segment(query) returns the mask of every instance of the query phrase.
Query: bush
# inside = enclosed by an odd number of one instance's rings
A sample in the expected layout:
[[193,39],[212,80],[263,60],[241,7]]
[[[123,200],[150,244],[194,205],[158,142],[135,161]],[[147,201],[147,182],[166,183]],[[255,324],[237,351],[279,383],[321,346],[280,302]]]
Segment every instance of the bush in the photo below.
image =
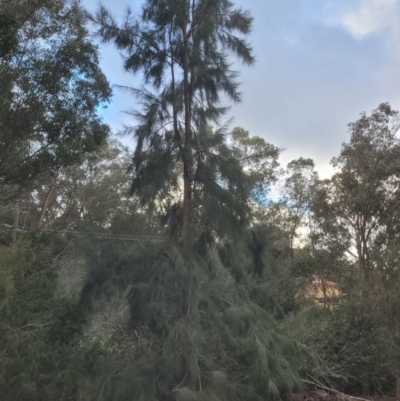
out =
[[310,376],[315,378],[331,387],[348,394],[370,395],[377,394],[390,394],[394,392],[395,380],[390,367],[390,358],[388,354],[388,344],[386,336],[368,315],[363,313],[363,307],[351,305],[341,305],[341,307],[333,311],[315,306],[310,307],[293,316],[284,323],[286,332],[293,338],[307,346],[313,356],[314,365],[308,360],[304,361],[302,373],[305,378],[310,380]]
[[77,396],[80,384],[94,372],[102,352],[97,345],[82,341],[81,335],[85,321],[85,311],[77,302],[71,299],[54,297],[57,284],[57,275],[52,264],[52,244],[47,237],[25,236],[7,246],[0,248],[0,273],[5,280],[0,280],[0,359],[2,363],[0,383],[1,401],[37,401],[72,400]]

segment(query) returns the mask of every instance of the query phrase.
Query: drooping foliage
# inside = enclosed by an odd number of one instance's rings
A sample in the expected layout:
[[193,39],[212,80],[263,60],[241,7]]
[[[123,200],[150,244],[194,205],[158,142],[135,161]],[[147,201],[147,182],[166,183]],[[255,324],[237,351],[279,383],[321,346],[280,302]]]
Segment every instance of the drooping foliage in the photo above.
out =
[[[251,29],[252,19],[247,12],[235,7],[230,1],[203,1],[145,1],[141,15],[134,15],[128,10],[124,23],[119,26],[107,10],[101,7],[93,19],[99,26],[98,34],[104,42],[113,42],[125,55],[124,68],[131,73],[143,73],[143,87],[131,90],[142,105],[142,109],[132,111],[138,125],[127,128],[126,133],[133,132],[137,142],[132,168],[134,173],[132,193],[139,196],[143,203],[164,201],[168,207],[168,215],[178,221],[177,225],[185,240],[193,235],[195,229],[203,224],[196,211],[200,206],[206,209],[211,202],[222,212],[229,207],[231,219],[242,221],[247,195],[253,188],[244,175],[241,162],[226,139],[227,129],[220,121],[228,109],[220,105],[221,94],[236,102],[241,100],[235,72],[230,69],[229,54],[246,64],[251,65],[254,59],[246,37]],[[258,148],[259,157],[276,159],[278,150],[260,140]],[[245,136],[237,134],[235,139],[245,145]],[[268,177],[263,177],[267,182],[272,177],[268,169]],[[178,203],[176,198],[181,190]]]
[[[130,312],[130,329],[137,333],[149,332],[142,341],[150,342],[144,352],[137,351],[129,365],[107,377],[100,396],[102,400],[118,399],[191,400],[219,399],[224,400],[261,400],[265,398],[278,399],[299,384],[297,372],[301,351],[296,344],[281,335],[277,324],[267,312],[253,301],[245,287],[237,284],[237,280],[222,262],[215,248],[203,255],[183,251],[170,242],[156,246],[122,248],[108,245],[103,248],[99,258],[93,261],[94,267],[84,288],[82,302],[91,304],[109,298],[118,293],[126,293]],[[241,261],[251,268],[252,261],[243,255]],[[133,341],[141,341],[137,337]]]
[[161,216],[161,224],[169,228],[169,235],[158,245],[153,244],[142,248],[104,245],[100,254],[93,259],[92,268],[82,294],[82,302],[96,308],[97,303],[122,293],[129,305],[130,330],[136,333],[146,333],[146,352],[135,354],[129,366],[110,374],[105,381],[99,396],[102,400],[152,399],[157,400],[261,400],[265,398],[279,399],[299,384],[297,365],[300,351],[293,342],[284,338],[262,302],[257,302],[255,294],[262,294],[257,282],[262,277],[267,263],[267,233],[252,223],[252,206],[256,197],[276,179],[278,149],[260,137],[251,137],[247,131],[236,127],[231,133],[221,119],[228,110],[220,105],[220,94],[224,93],[230,100],[240,100],[235,74],[228,64],[229,52],[248,65],[254,60],[245,38],[251,29],[251,19],[247,12],[237,9],[228,1],[173,1],[145,1],[141,15],[128,14],[120,27],[107,10],[101,7],[92,20],[99,26],[98,33],[104,42],[112,41],[126,56],[124,65],[127,71],[143,73],[144,87],[131,91],[142,104],[141,110],[132,112],[138,124],[133,128],[127,128],[126,133],[133,132],[137,143],[132,166],[133,175],[132,194],[146,208],[150,206]]

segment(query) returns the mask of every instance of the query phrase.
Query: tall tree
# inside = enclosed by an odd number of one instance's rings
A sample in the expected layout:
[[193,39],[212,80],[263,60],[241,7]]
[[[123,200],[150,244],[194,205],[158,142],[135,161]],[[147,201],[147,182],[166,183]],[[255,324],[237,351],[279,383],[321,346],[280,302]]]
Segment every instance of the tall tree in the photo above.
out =
[[347,246],[347,253],[354,258],[358,265],[364,289],[366,292],[370,281],[369,277],[376,267],[374,259],[379,248],[378,244],[382,230],[389,230],[388,233],[393,233],[400,206],[399,198],[400,192],[400,142],[396,135],[400,126],[399,114],[391,108],[389,104],[383,103],[368,117],[364,112],[357,122],[349,124],[351,137],[349,143],[344,143],[340,155],[332,160],[332,164],[340,170],[321,187],[320,198],[315,205],[315,209],[326,234],[330,234]]
[[231,53],[246,64],[253,64],[253,55],[245,39],[250,30],[252,20],[248,13],[235,8],[229,0],[149,0],[144,3],[142,13],[136,16],[129,12],[122,26],[118,26],[108,11],[101,7],[93,19],[99,26],[99,34],[105,42],[112,41],[125,54],[125,70],[143,74],[143,88],[131,90],[142,103],[142,110],[132,112],[139,125],[127,129],[126,133],[134,133],[137,143],[132,167],[134,174],[131,192],[139,198],[144,208],[152,206],[163,214],[163,225],[171,228],[172,234],[161,243],[138,247],[103,246],[100,257],[93,258],[92,270],[82,294],[82,303],[106,295],[106,288],[130,294],[127,299],[130,307],[130,325],[138,332],[145,329],[145,340],[150,346],[132,360],[131,367],[117,375],[112,373],[103,387],[103,400],[144,399],[157,401],[222,400],[258,400],[279,397],[297,384],[296,347],[278,334],[279,328],[266,311],[252,296],[256,280],[263,273],[265,247],[261,243],[265,236],[252,234],[251,210],[258,193],[275,179],[279,150],[261,138],[251,137],[247,131],[237,128],[230,132],[222,119],[228,109],[219,105],[222,94],[235,101],[240,101],[236,76],[229,66]]
[[362,308],[361,317],[370,319],[386,336],[384,344],[390,347],[391,363],[393,374],[397,379],[396,399],[400,399],[400,322],[398,318],[400,278],[398,268],[400,213],[400,144],[397,134],[400,127],[399,113],[391,108],[389,104],[383,103],[369,115],[363,112],[356,122],[349,124],[350,138],[349,143],[343,143],[340,155],[332,160],[332,164],[339,170],[331,179],[321,183],[313,208],[319,232],[319,246],[330,251],[331,255],[343,253],[347,255],[347,260],[352,260],[358,271],[358,277],[346,288],[349,300],[354,297],[357,301],[357,308]]
[[[251,30],[252,20],[249,13],[233,6],[229,0],[175,0],[169,1],[147,0],[140,15],[134,15],[128,10],[124,23],[119,27],[107,10],[101,7],[93,19],[100,27],[98,33],[105,42],[113,41],[117,48],[125,53],[124,67],[127,71],[143,73],[144,87],[132,90],[143,105],[142,111],[133,113],[139,124],[133,129],[128,127],[127,132],[134,132],[137,142],[133,164],[135,175],[131,191],[146,200],[153,200],[165,190],[172,180],[177,188],[183,182],[183,199],[180,217],[181,237],[189,239],[193,222],[193,196],[198,186],[209,187],[211,192],[221,188],[217,181],[223,182],[227,173],[222,167],[211,173],[209,169],[211,165],[220,165],[218,159],[227,149],[222,140],[223,128],[213,132],[209,126],[219,124],[227,109],[219,104],[221,93],[234,102],[241,100],[235,73],[230,67],[231,63],[230,54],[249,66],[254,62],[251,47],[245,39]],[[148,183],[155,180],[159,184],[150,191]],[[214,188],[208,183],[213,180]]]
[[313,159],[306,159],[302,158],[292,161],[288,164],[286,172],[286,177],[282,185],[283,203],[287,210],[287,216],[289,227],[289,245],[291,254],[293,258],[294,241],[298,233],[297,233],[306,215],[310,213],[311,205],[314,193],[317,187],[318,174],[315,170],[315,165]]

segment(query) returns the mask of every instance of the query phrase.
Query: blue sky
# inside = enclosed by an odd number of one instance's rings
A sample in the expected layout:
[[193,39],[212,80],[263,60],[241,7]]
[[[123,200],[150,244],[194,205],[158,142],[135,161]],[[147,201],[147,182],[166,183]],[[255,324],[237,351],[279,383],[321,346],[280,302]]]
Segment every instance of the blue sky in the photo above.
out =
[[[254,18],[254,28],[251,38],[257,61],[254,67],[248,69],[238,65],[243,96],[241,104],[232,107],[230,114],[234,117],[233,125],[243,126],[253,135],[261,136],[275,145],[285,149],[280,160],[284,167],[292,159],[302,156],[313,158],[321,175],[326,178],[331,172],[330,159],[339,153],[342,141],[348,141],[347,123],[356,120],[362,111],[369,112],[383,102],[390,102],[395,109],[400,110],[400,0],[235,0],[237,5],[249,10]],[[127,94],[115,88],[112,104],[104,112],[104,119],[117,131],[125,124],[133,121],[122,111],[135,108],[135,101]],[[120,55],[109,45],[101,47],[102,67],[112,84],[134,85],[134,78],[122,71]],[[111,10],[116,17],[122,16],[127,4],[138,11],[141,2],[130,2],[126,0],[103,0],[102,4]],[[99,5],[98,0],[83,0],[83,5],[92,11]]]

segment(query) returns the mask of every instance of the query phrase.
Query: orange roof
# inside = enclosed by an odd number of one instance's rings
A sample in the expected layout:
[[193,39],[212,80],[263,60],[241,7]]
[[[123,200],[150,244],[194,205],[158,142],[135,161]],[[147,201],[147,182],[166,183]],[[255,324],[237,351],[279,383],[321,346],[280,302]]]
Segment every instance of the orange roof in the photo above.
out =
[[314,275],[313,278],[312,284],[324,285],[330,287],[336,287],[338,286],[337,282],[326,280],[324,280],[319,277]]

